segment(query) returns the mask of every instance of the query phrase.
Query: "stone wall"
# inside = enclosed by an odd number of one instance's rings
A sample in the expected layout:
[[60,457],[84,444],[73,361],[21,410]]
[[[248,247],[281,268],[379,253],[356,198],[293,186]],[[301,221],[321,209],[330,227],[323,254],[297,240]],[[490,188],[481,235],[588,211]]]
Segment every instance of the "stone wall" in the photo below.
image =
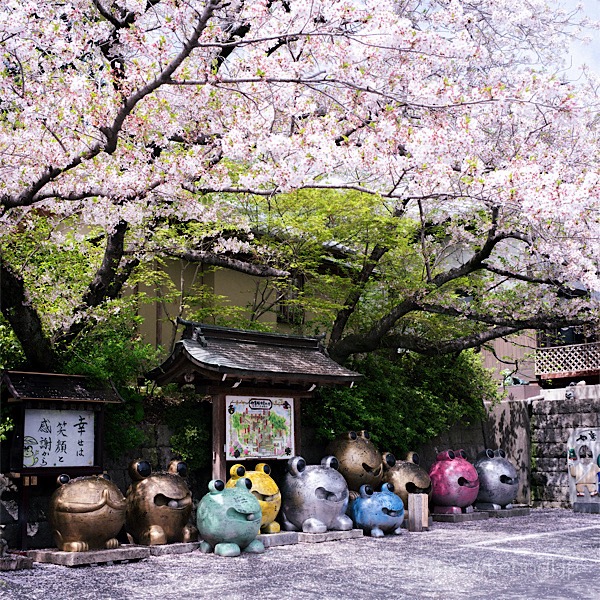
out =
[[[600,427],[600,385],[586,385],[553,390],[544,390],[542,396],[532,399],[530,408],[531,416],[532,465],[531,470],[532,501],[535,506],[552,507],[570,507],[569,490],[569,476],[567,470],[567,441],[573,430],[582,427]],[[567,393],[572,394],[573,398],[566,398]]]

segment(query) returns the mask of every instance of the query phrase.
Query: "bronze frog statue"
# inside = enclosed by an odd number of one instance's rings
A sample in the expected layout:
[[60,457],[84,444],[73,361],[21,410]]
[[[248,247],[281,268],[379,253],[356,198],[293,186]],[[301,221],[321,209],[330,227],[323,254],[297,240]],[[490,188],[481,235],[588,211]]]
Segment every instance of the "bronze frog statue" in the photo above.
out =
[[126,529],[133,543],[145,545],[158,545],[177,542],[192,542],[198,540],[198,530],[188,522],[192,512],[192,495],[184,479],[187,474],[187,468],[184,462],[175,460],[170,462],[167,472],[152,473],[151,465],[146,460],[136,460],[129,465],[129,473],[132,479],[132,483],[127,491]]
[[375,489],[379,489],[383,480],[384,462],[389,468],[395,464],[394,455],[388,452],[383,457],[372,441],[368,431],[363,430],[358,432],[350,431],[340,435],[327,445],[326,454],[335,456],[339,462],[339,471],[347,481],[349,489],[357,493],[362,485],[370,485]]
[[71,552],[81,552],[93,549],[111,549],[120,546],[117,537],[125,523],[126,501],[121,491],[106,475],[88,476],[72,479],[67,475],[60,475],[57,480],[60,486],[51,496],[48,517],[55,543],[60,550]]
[[431,497],[432,487],[431,478],[425,469],[420,466],[420,459],[417,453],[413,452],[409,452],[404,460],[397,460],[393,466],[389,466],[384,453],[384,473],[383,478],[384,482],[392,484],[395,492],[402,500],[406,510],[408,507],[408,496],[410,493],[415,494],[426,494]]

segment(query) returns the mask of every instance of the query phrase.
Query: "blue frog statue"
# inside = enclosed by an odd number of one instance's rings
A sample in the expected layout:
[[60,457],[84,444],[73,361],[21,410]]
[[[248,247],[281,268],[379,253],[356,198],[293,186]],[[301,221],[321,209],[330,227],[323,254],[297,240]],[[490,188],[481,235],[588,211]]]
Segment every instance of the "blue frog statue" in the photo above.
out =
[[387,533],[400,535],[404,517],[404,504],[400,497],[394,493],[394,485],[387,483],[383,483],[379,492],[373,490],[372,486],[366,484],[361,486],[358,497],[350,501],[348,512],[356,527],[361,528],[365,534],[369,534],[373,537],[382,537]]
[[345,479],[337,470],[339,463],[333,455],[323,458],[320,465],[307,465],[303,457],[295,456],[288,461],[287,472],[281,487],[282,504],[281,517],[283,528],[288,531],[301,531],[305,533],[323,533],[329,530],[347,531],[352,529],[352,520],[345,514],[349,499],[349,490]]
[[263,543],[256,539],[260,529],[262,515],[259,501],[249,492],[253,484],[248,478],[240,478],[232,488],[226,488],[224,482],[218,479],[208,482],[209,493],[204,496],[197,507],[197,524],[202,541],[199,548],[201,552],[208,553],[214,550],[215,554],[228,557],[237,556],[242,552],[253,553],[262,553],[265,549]]

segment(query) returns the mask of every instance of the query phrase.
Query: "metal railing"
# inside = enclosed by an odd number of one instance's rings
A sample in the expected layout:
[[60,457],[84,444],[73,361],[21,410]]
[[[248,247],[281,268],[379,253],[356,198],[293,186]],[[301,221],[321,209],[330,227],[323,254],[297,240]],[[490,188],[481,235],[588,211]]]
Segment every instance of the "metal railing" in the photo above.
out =
[[577,374],[583,375],[587,372],[595,372],[600,370],[600,342],[596,343],[563,346],[559,346],[544,348],[537,348],[535,352],[535,372],[536,376],[564,374],[572,375]]

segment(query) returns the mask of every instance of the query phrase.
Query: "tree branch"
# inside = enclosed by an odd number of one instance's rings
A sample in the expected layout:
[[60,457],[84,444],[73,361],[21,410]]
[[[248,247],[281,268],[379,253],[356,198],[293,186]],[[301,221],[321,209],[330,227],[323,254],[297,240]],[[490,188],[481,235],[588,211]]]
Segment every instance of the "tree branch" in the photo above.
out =
[[239,272],[258,277],[273,277],[280,278],[289,276],[289,272],[264,265],[258,264],[215,253],[202,251],[192,251],[168,249],[162,250],[166,255],[178,258],[194,263],[201,263],[233,270]]
[[0,254],[0,307],[4,316],[11,326],[16,336],[19,340],[30,368],[43,371],[52,371],[56,365],[56,355],[50,340],[45,334],[39,314],[29,300],[23,278],[2,260],[2,256]]

